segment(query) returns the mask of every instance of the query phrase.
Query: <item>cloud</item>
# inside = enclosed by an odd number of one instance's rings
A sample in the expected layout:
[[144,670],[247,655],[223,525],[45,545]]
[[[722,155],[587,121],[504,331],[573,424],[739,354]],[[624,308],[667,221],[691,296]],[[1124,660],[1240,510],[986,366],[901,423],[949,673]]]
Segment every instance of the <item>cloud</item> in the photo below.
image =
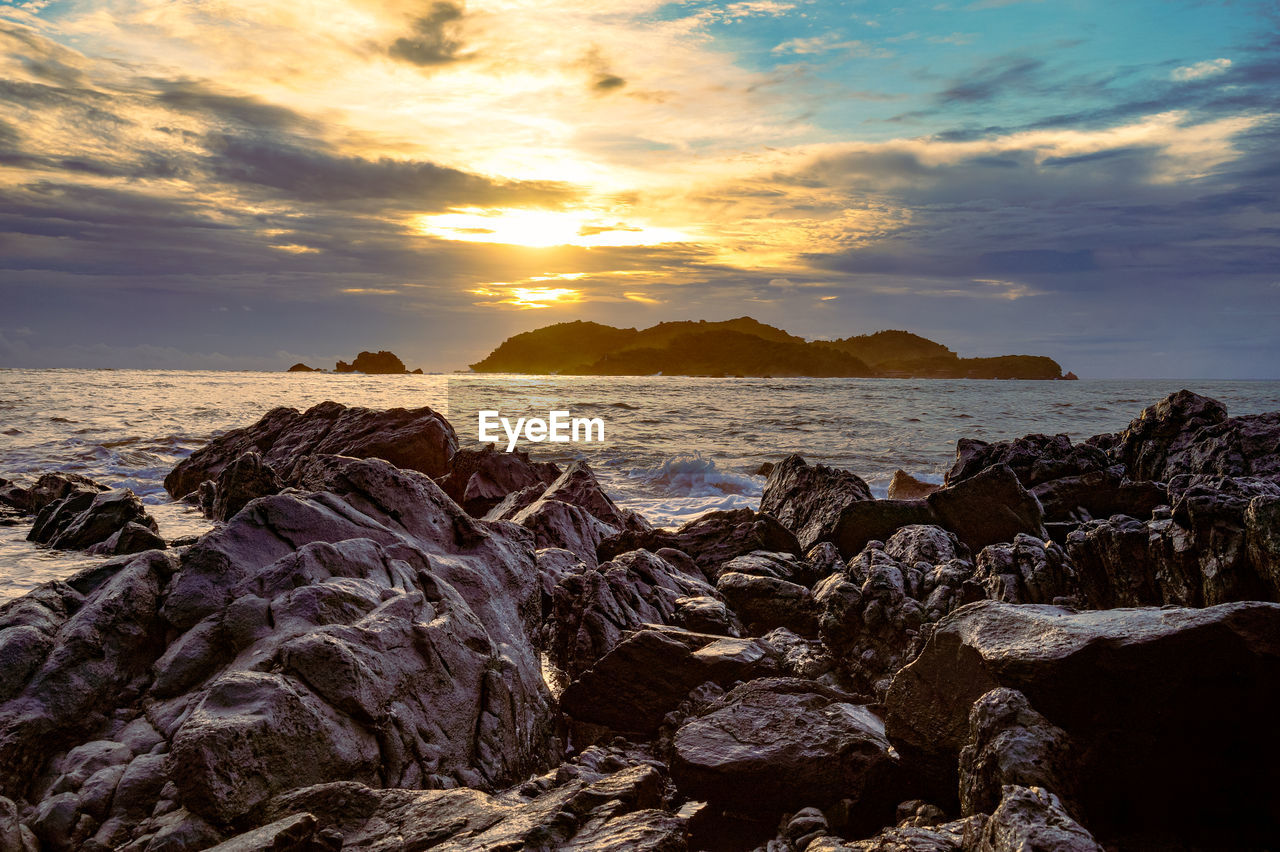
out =
[[1207,78],[1225,73],[1233,65],[1232,60],[1225,58],[1219,58],[1176,68],[1170,74],[1171,79],[1181,82]]
[[939,99],[944,102],[982,103],[1013,92],[1026,90],[1033,87],[1044,64],[1042,60],[1024,57],[1011,57],[990,63],[971,76],[951,86],[940,94]]
[[450,64],[464,57],[459,56],[462,44],[456,33],[457,24],[463,18],[464,8],[447,0],[434,0],[428,13],[414,20],[412,36],[397,38],[388,49],[389,56],[419,66],[437,66]]
[[842,39],[837,33],[832,32],[820,36],[793,38],[778,44],[770,50],[775,54],[791,54],[805,56],[837,52],[882,58],[891,55],[887,50],[874,47],[862,41]]

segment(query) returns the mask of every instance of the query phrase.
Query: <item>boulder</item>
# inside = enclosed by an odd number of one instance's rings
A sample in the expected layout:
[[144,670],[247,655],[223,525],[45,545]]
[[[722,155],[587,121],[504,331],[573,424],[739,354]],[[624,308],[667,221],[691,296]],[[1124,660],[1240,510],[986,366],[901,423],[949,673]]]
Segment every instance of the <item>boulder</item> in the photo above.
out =
[[[157,529],[156,522],[146,511],[140,499],[129,488],[108,491],[72,490],[68,496],[44,506],[27,538],[57,549],[84,550],[107,541],[131,523],[139,525],[154,533]],[[113,547],[120,544],[118,537]]]
[[851,472],[820,465],[808,465],[800,455],[793,454],[774,466],[769,474],[762,493],[760,511],[775,518],[796,535],[802,549],[807,550],[820,541],[830,540],[842,510],[851,503],[873,500],[870,490],[863,480]]
[[1080,589],[1074,568],[1062,547],[1054,542],[1041,540],[1019,532],[1012,542],[990,545],[979,552],[972,580],[982,585],[987,598],[1012,603],[1077,603],[1080,596]]
[[855,503],[848,506],[842,511],[833,531],[832,539],[842,557],[849,558],[857,554],[871,541],[883,541],[891,537],[898,529],[913,525],[935,525],[939,523],[939,519],[925,499],[878,500]]
[[60,501],[78,491],[96,493],[109,490],[107,486],[98,483],[87,477],[70,472],[56,471],[41,475],[27,493],[25,510],[32,514],[39,514],[50,504]]
[[179,463],[165,478],[165,489],[176,499],[196,490],[204,480],[216,480],[226,467],[249,451],[259,453],[262,459],[286,484],[296,484],[296,468],[306,455],[324,454],[383,459],[398,467],[435,476],[445,476],[458,445],[452,426],[431,408],[376,410],[345,406],[335,402],[323,402],[303,412],[283,407],[273,409],[252,425],[223,433]]
[[1250,502],[1245,514],[1246,539],[1249,556],[1254,568],[1267,591],[1268,599],[1280,601],[1280,498],[1272,496],[1256,496]]
[[561,471],[554,463],[532,462],[526,452],[499,452],[492,443],[479,450],[459,450],[452,459],[449,473],[438,481],[442,489],[473,517],[482,517],[501,502],[510,493],[534,486],[546,486],[560,476]]
[[165,549],[168,545],[153,529],[133,521],[127,523],[104,541],[87,549],[90,554],[113,556],[134,554],[154,549]]
[[967,816],[994,811],[1000,805],[1005,784],[1045,788],[1065,802],[1067,810],[1075,810],[1077,768],[1073,756],[1074,747],[1068,735],[1035,711],[1022,693],[1003,687],[990,691],[974,702],[969,714],[969,736],[960,756],[960,803],[962,813]]
[[1103,852],[1103,848],[1086,829],[1073,819],[1057,796],[1044,788],[1009,785],[1004,789],[1002,801],[985,825],[977,852],[1023,852],[1029,850],[1048,852]]
[[672,776],[683,795],[716,803],[730,803],[739,810],[772,813],[812,805],[825,807],[843,799],[851,799],[861,821],[880,819],[882,825],[892,817],[898,784],[898,768],[881,721],[871,709],[845,694],[812,681],[784,678],[764,678],[739,685],[705,713],[681,726],[673,741]]
[[607,727],[615,731],[643,735],[656,733],[666,714],[676,709],[693,688],[708,681],[727,687],[738,681],[781,674],[783,666],[779,652],[759,639],[735,639],[668,629],[664,630],[644,629],[631,634],[568,685],[561,698],[561,709],[573,719]]
[[923,498],[940,489],[941,485],[924,481],[912,476],[903,470],[899,469],[894,472],[888,487],[886,496],[890,500],[909,500]]
[[1031,493],[1040,501],[1046,520],[1055,522],[1088,520],[1092,518],[1122,514],[1148,519],[1156,507],[1169,504],[1167,486],[1158,482],[1132,482],[1113,468],[1074,476],[1069,476],[1041,483],[1031,488]]
[[645,551],[632,551],[600,565],[562,578],[553,593],[551,615],[548,626],[547,652],[552,663],[573,677],[591,667],[622,640],[626,633],[648,624],[673,624],[680,600],[697,597],[722,601],[721,594],[702,579],[678,568],[658,555]]
[[1026,533],[1042,539],[1049,538],[1043,527],[1042,510],[1036,498],[1025,490],[1012,469],[1003,464],[992,466],[958,483],[931,494],[926,500],[943,527],[951,531],[975,553],[993,543],[1012,541],[1018,533]]
[[216,480],[215,495],[210,510],[210,519],[226,522],[253,499],[279,493],[283,485],[273,469],[265,463],[259,453],[249,452],[238,457],[224,468]]
[[1106,470],[1112,463],[1105,452],[1089,444],[1073,444],[1067,434],[1054,435],[1032,434],[1011,441],[991,443],[965,438],[958,440],[955,461],[945,478],[946,486],[953,486],[980,473],[992,465],[1006,465],[1013,471],[1022,485],[1029,489],[1044,482]]
[[[1280,779],[1280,737],[1269,720],[1269,709],[1280,696],[1280,604],[1238,603],[1199,609],[1125,609],[1082,613],[1056,607],[984,601],[961,608],[939,622],[919,656],[896,674],[886,699],[886,728],[904,761],[922,775],[934,774],[943,789],[955,790],[955,762],[969,735],[968,717],[973,702],[997,686],[1017,689],[1053,725],[1063,729],[1080,746],[1078,791],[1083,820],[1100,839],[1142,837],[1148,845],[1175,839],[1182,845],[1256,846],[1280,824],[1280,809],[1268,792]],[[1214,743],[1207,749],[1170,748],[1170,743]]]
[[873,837],[865,840],[851,841],[829,836],[816,838],[805,847],[805,852],[969,852],[976,849],[986,825],[987,818],[986,814],[954,821],[939,823],[925,827],[908,825],[887,829]]
[[819,610],[812,592],[804,586],[781,579],[727,571],[719,577],[716,587],[750,633],[758,635],[779,627],[784,627],[802,636],[817,637]]
[[718,578],[725,564],[736,557],[746,555],[756,551],[783,552],[801,556],[802,551],[795,536],[771,516],[746,509],[710,512],[674,530],[625,531],[602,542],[597,550],[598,559],[605,561],[630,550],[671,548],[687,554],[710,579]]

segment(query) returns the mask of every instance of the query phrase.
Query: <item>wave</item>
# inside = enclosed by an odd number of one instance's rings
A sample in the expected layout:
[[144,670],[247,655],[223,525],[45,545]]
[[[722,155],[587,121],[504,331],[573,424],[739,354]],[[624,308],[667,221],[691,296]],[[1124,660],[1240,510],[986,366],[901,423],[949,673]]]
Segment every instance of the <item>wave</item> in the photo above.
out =
[[763,478],[746,474],[723,471],[718,468],[714,459],[696,453],[691,455],[680,455],[666,458],[657,467],[633,469],[630,473],[630,479],[637,480],[650,492],[673,497],[718,497],[728,495],[758,498],[762,490]]

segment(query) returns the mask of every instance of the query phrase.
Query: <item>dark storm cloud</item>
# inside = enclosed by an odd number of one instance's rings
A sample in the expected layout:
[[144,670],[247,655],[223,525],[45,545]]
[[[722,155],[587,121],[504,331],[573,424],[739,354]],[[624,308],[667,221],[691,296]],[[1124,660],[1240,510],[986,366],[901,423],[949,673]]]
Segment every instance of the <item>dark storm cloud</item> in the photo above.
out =
[[460,4],[438,0],[430,6],[430,11],[413,22],[411,36],[398,38],[387,50],[392,57],[419,66],[435,66],[448,64],[459,60],[462,43],[456,36],[456,24],[464,16],[464,9]]

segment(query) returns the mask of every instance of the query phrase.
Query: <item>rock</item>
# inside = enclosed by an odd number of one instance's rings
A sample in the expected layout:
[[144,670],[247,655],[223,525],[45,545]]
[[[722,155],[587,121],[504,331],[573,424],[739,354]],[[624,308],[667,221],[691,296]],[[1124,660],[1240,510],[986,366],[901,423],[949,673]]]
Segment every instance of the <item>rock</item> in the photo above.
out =
[[916,500],[877,500],[851,504],[843,510],[833,532],[833,540],[843,558],[849,558],[857,554],[871,541],[883,541],[889,538],[902,527],[914,525],[936,525],[940,520],[924,499]]
[[307,812],[287,817],[239,835],[212,847],[208,852],[262,852],[267,849],[273,852],[312,852],[315,848],[311,842],[316,830],[316,819]]
[[783,552],[801,556],[802,552],[795,536],[772,517],[746,509],[710,512],[674,530],[653,530],[638,532],[623,532],[603,541],[597,549],[599,560],[605,561],[619,554],[638,549],[657,550],[664,548],[679,550],[691,557],[711,580],[718,577],[723,565],[733,559],[756,551]]
[[28,492],[26,510],[33,514],[39,514],[49,505],[65,498],[78,491],[96,493],[110,490],[105,486],[100,484],[87,477],[73,473],[58,471],[42,475]]
[[1280,499],[1272,496],[1257,496],[1251,500],[1245,514],[1246,541],[1250,560],[1268,592],[1268,599],[1280,601]]
[[[1079,613],[1056,607],[983,601],[958,610],[938,623],[920,655],[896,674],[886,699],[886,727],[894,745],[918,774],[938,777],[942,791],[955,784],[954,763],[967,739],[969,711],[973,702],[998,685],[1019,690],[1050,723],[1065,730],[1080,747],[1078,788],[1083,820],[1100,839],[1142,837],[1147,844],[1176,839],[1180,845],[1255,846],[1280,816],[1268,791],[1280,778],[1280,738],[1269,721],[1269,709],[1280,695],[1280,604],[1238,603],[1199,609],[1130,609]],[[1212,749],[1169,749],[1170,742],[1213,742]]]
[[1269,571],[1253,564],[1248,547],[1245,514],[1254,498],[1280,499],[1280,484],[1267,478],[1207,476],[1176,476],[1169,484],[1173,504],[1172,519],[1177,526],[1189,532],[1193,542],[1191,549],[1198,563],[1203,600],[1207,605],[1238,600],[1269,599],[1275,597],[1275,591],[1263,578]]
[[757,576],[734,572],[721,574],[716,586],[734,612],[740,617],[750,633],[760,634],[779,627],[784,627],[802,636],[817,637],[819,609],[811,592],[806,587],[777,578]]
[[[47,544],[56,549],[74,549],[83,550],[106,541],[132,522],[154,533],[157,528],[156,522],[146,511],[140,499],[130,489],[118,489],[111,491],[99,492],[77,491],[57,502],[49,504],[41,513],[28,536],[29,540]],[[129,534],[126,540],[134,540],[133,534]]]
[[994,811],[1000,803],[1005,785],[1014,784],[1026,787],[1043,787],[1069,804],[1076,798],[1075,777],[1077,770],[1073,756],[1073,745],[1068,735],[1035,711],[1022,693],[1003,687],[990,691],[974,702],[969,714],[969,736],[960,756],[960,801],[962,813],[967,816]]
[[21,833],[18,808],[13,801],[7,798],[0,797],[0,852],[24,852]]
[[1007,442],[988,443],[964,438],[957,442],[956,460],[945,478],[946,486],[952,486],[971,478],[993,465],[1007,465],[1025,488],[1029,489],[1039,484],[1066,477],[1073,477],[1106,470],[1112,463],[1105,452],[1089,444],[1073,445],[1068,435],[1060,434],[1053,436],[1033,434]]
[[1084,827],[1071,818],[1057,796],[1043,788],[1007,785],[1000,805],[986,822],[977,852],[1022,852],[1026,850],[1042,850],[1046,852],[1102,852],[1103,848]]
[[288,368],[286,372],[296,373],[299,372],[314,372],[321,371],[308,366],[303,363],[299,362]]
[[707,595],[681,597],[675,600],[675,611],[671,617],[671,622],[675,625],[694,632],[733,637],[741,636],[744,629],[734,613],[730,611],[724,601]]
[[939,519],[943,527],[956,533],[959,539],[976,552],[991,544],[1011,541],[1019,533],[1026,533],[1045,540],[1048,536],[1042,525],[1042,512],[1038,501],[1023,488],[1012,469],[1004,465],[996,465],[928,496],[927,503]]
[[848,504],[873,500],[870,490],[864,481],[853,473],[820,465],[810,466],[798,455],[792,454],[776,465],[769,474],[762,494],[760,511],[775,518],[796,535],[802,549],[807,550],[820,541],[830,540],[841,512]]
[[155,549],[167,549],[167,543],[151,528],[131,520],[105,540],[87,549],[89,553],[97,555],[129,555]]
[[835,668],[835,662],[828,650],[820,641],[805,639],[784,628],[776,628],[763,637],[763,641],[781,653],[784,668],[787,674],[793,677],[809,680],[817,680],[824,677]]
[[275,408],[253,425],[226,432],[178,464],[165,478],[165,488],[175,499],[196,490],[204,480],[216,480],[223,470],[246,452],[254,452],[288,484],[297,484],[295,469],[307,455],[326,454],[383,459],[400,468],[422,472],[432,477],[447,474],[449,463],[457,449],[457,436],[446,420],[430,408],[377,410],[344,406],[335,402],[324,402],[301,413],[291,408]]
[[939,490],[942,486],[915,478],[903,470],[899,469],[894,472],[887,490],[887,499],[892,500],[908,500],[924,498],[935,491]]
[[560,501],[586,510],[591,516],[616,529],[643,532],[651,528],[647,521],[635,512],[621,508],[606,494],[586,462],[580,460],[574,462],[548,484],[540,499]]
[[501,502],[510,493],[534,486],[546,486],[554,481],[562,473],[554,463],[532,462],[526,452],[499,452],[492,443],[479,450],[459,450],[453,457],[449,473],[439,480],[440,487],[473,517],[482,517]]
[[847,797],[856,803],[860,822],[864,816],[888,821],[896,801],[897,761],[891,753],[881,721],[868,707],[855,703],[852,697],[812,681],[780,678],[753,680],[732,690],[708,712],[682,726],[674,738],[672,773],[680,792],[692,798],[731,803],[739,810],[775,812],[811,805],[827,806]]
[[376,353],[365,351],[361,351],[351,364],[341,361],[336,362],[335,373],[359,372],[369,374],[405,374],[409,372],[402,361],[394,354],[385,350],[380,350]]
[[1074,568],[1062,547],[1054,542],[1041,540],[1019,532],[1012,543],[994,544],[983,549],[977,559],[976,568],[972,579],[984,587],[987,598],[1012,603],[1048,604],[1067,599],[1077,601],[1080,596],[1080,589]]
[[264,462],[261,455],[255,452],[247,452],[237,458],[225,467],[217,478],[214,498],[209,516],[214,520],[226,522],[253,499],[279,493],[283,486],[273,469]]
[[970,852],[976,849],[981,839],[988,818],[985,814],[960,820],[933,825],[928,827],[908,826],[887,829],[874,837],[858,841],[845,841],[832,837],[820,837],[807,846],[806,852]]
[[738,681],[781,674],[783,665],[777,650],[757,639],[732,639],[669,629],[662,631],[648,629],[632,633],[569,685],[561,697],[561,709],[573,719],[607,727],[615,731],[640,735],[656,733],[665,715],[675,709],[693,688],[708,681],[727,687]]
[[720,593],[700,578],[681,570],[657,555],[646,551],[631,551],[597,567],[564,577],[554,591],[548,633],[547,651],[552,663],[573,677],[591,667],[621,641],[627,632],[649,624],[673,624],[679,600],[691,597],[704,597],[721,600]]
[[79,799],[74,793],[62,793],[46,799],[37,806],[30,820],[30,826],[44,848],[55,850],[69,850],[73,848],[73,837],[79,816]]
[[1112,468],[1074,476],[1063,477],[1036,485],[1030,491],[1040,501],[1046,519],[1053,521],[1080,520],[1123,514],[1141,518],[1150,516],[1154,509],[1169,502],[1167,487],[1161,482],[1132,482]]
[[0,477],[0,508],[6,508],[20,515],[31,514],[31,488],[26,485]]
[[[1166,481],[1177,473],[1207,472],[1191,469],[1190,459],[1198,433],[1203,429],[1224,423],[1227,419],[1227,408],[1215,400],[1182,390],[1143,410],[1120,435],[1111,454],[1126,467],[1130,476],[1140,479]],[[1244,474],[1244,470],[1218,472]]]

